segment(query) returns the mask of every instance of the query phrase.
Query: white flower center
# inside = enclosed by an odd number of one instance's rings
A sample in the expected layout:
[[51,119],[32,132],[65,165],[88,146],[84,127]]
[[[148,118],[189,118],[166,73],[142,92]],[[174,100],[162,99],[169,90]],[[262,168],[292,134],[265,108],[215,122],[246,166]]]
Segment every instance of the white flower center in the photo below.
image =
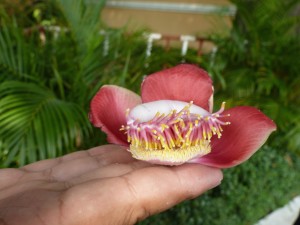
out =
[[[147,122],[154,118],[157,113],[168,115],[171,112],[175,110],[178,112],[188,105],[188,102],[169,100],[159,100],[138,105],[131,110],[129,114],[129,118],[133,120],[138,120],[141,122]],[[210,113],[204,109],[198,106],[191,104],[189,108],[190,113],[197,114],[202,116],[206,116],[211,114]]]

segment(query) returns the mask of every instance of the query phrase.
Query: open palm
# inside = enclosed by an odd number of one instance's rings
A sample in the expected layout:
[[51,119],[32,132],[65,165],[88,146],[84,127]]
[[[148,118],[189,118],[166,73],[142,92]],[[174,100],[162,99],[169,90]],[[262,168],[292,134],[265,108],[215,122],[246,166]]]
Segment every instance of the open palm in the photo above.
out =
[[48,225],[83,224],[116,224],[133,224],[151,215],[165,210],[186,199],[195,198],[205,191],[219,184],[222,178],[221,170],[194,164],[189,164],[173,167],[158,166],[135,160],[123,147],[112,145],[107,145],[84,151],[76,152],[59,158],[41,161],[26,166],[19,169],[6,169],[0,170],[0,223],[29,225],[42,224]]

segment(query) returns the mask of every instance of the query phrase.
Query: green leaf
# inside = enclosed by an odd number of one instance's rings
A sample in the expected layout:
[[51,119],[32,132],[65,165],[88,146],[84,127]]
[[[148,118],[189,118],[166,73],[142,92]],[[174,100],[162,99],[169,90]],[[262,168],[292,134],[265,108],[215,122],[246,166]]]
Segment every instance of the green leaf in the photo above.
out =
[[77,147],[78,139],[83,139],[88,133],[90,128],[85,112],[78,106],[74,103],[64,101],[57,99],[53,93],[45,87],[41,87],[35,84],[18,82],[14,81],[5,82],[0,85],[0,109],[1,107],[0,122],[1,152],[8,152],[4,165],[9,165],[12,161],[16,161],[20,166],[32,160],[41,159],[52,157],[56,157],[58,153],[62,153],[70,151]]

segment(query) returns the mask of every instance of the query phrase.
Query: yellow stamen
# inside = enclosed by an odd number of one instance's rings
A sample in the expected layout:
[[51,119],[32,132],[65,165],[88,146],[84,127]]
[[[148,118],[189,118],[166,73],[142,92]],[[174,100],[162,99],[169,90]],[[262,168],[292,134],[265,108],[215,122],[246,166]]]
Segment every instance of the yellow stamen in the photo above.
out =
[[167,161],[172,162],[172,165],[178,165],[183,163],[193,158],[208,154],[211,150],[209,142],[205,141],[203,141],[200,145],[196,146],[189,146],[191,145],[181,147],[181,148],[175,150],[171,149],[151,150],[150,151],[136,146],[130,146],[130,150],[134,158],[141,160],[143,160],[147,159],[147,161],[152,161],[150,160],[156,161],[159,159],[160,161],[165,162]]
[[120,129],[127,134],[127,139],[130,144],[130,150],[135,158],[139,159],[159,161],[165,161],[172,162],[172,164],[180,164],[199,156],[207,154],[211,151],[210,141],[213,135],[217,135],[219,139],[221,136],[222,129],[221,125],[227,125],[231,122],[224,122],[219,119],[227,115],[222,114],[226,103],[222,103],[221,109],[214,114],[204,113],[205,117],[199,114],[192,113],[190,109],[193,104],[192,100],[188,105],[184,106],[181,111],[171,110],[167,113],[163,113],[157,112],[153,118],[144,122],[135,119],[133,123],[130,119],[126,126],[123,125]]

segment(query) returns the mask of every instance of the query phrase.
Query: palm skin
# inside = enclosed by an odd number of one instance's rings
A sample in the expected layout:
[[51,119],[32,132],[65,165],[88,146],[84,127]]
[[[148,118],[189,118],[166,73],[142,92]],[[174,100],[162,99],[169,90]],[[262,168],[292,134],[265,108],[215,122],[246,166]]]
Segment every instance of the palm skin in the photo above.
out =
[[0,224],[19,225],[87,225],[110,225],[133,224],[149,216],[163,211],[175,205],[184,200],[195,198],[207,190],[217,186],[222,180],[221,170],[197,164],[186,164],[181,166],[169,167],[155,165],[133,159],[130,154],[122,147],[115,145],[105,145],[88,150],[72,153],[59,158],[40,161],[23,167],[19,169],[0,169]]

